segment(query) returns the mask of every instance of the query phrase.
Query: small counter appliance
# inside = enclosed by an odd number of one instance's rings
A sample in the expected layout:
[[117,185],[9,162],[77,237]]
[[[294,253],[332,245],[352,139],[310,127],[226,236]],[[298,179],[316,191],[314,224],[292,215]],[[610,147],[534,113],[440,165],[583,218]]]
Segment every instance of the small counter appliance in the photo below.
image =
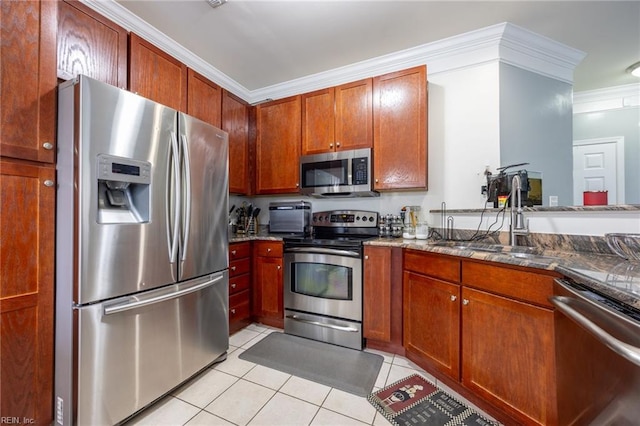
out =
[[304,201],[287,201],[285,202],[271,202],[269,205],[269,231],[272,233],[281,233],[301,235],[309,235],[311,231],[311,203]]

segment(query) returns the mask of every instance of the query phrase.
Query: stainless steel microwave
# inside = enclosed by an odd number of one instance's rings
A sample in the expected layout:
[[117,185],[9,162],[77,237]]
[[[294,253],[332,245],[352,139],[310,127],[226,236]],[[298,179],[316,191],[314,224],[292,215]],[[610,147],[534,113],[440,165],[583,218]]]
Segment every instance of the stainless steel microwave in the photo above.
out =
[[379,196],[379,193],[373,190],[372,164],[372,151],[369,147],[364,149],[348,150],[328,153],[300,156],[300,178],[302,194],[317,197],[344,197]]

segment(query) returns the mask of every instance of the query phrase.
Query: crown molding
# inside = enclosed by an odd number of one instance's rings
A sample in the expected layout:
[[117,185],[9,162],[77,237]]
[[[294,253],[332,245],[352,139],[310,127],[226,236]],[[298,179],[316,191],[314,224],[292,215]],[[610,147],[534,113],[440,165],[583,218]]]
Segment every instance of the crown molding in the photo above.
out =
[[137,16],[114,0],[79,0],[84,4],[131,32],[135,33],[180,61],[190,68],[241,98],[247,100],[251,98],[251,92],[246,88],[166,35],[159,30]]
[[424,64],[428,65],[428,75],[432,76],[437,74],[498,61],[569,83],[573,83],[573,69],[584,58],[585,53],[510,23],[502,23],[458,35],[334,69],[254,90],[249,90],[184,47],[129,11],[114,0],[80,0],[85,4],[118,24],[127,30],[132,31],[157,46],[199,73],[250,103],[256,103],[269,99],[281,98]]
[[640,83],[631,84],[574,93],[573,98],[573,113],[580,113],[602,111],[640,106]]

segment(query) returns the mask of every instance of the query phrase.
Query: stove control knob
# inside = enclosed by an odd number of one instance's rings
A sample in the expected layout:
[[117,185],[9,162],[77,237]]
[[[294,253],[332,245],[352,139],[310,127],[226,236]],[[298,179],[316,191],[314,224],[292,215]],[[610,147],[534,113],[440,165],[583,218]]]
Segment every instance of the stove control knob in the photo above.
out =
[[360,216],[356,216],[355,220],[358,221],[362,220],[361,219]]

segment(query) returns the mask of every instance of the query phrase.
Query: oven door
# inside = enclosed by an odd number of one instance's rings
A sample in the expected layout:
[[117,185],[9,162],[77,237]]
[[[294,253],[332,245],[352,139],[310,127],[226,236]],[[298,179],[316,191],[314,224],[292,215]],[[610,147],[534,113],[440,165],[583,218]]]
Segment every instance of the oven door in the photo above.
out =
[[308,247],[293,247],[285,250],[284,259],[284,308],[315,314],[353,320],[362,322],[362,259],[358,251]]

